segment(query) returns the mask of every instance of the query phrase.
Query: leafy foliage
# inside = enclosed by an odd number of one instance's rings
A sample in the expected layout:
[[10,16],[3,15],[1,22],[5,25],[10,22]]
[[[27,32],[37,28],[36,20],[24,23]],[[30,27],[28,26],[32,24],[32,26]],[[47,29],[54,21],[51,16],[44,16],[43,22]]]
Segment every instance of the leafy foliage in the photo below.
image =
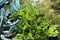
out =
[[[23,4],[23,9],[21,11],[20,9],[17,16],[16,13],[13,17],[15,18],[19,16],[18,15],[22,16],[22,23],[18,25],[19,31],[19,32],[16,37],[16,40],[46,40],[47,36],[48,37],[54,36],[52,37],[58,36],[58,32],[59,33],[57,29],[59,26],[59,22],[58,24],[59,20],[58,22],[59,18],[55,15],[57,14],[53,14],[56,13],[53,11],[55,10],[51,8],[51,5],[54,3],[48,2],[46,0],[46,2],[39,4],[39,2],[34,6],[30,4],[32,3],[27,1],[27,0],[25,1],[22,0],[22,2],[26,2],[24,3]],[[27,5],[26,1],[29,3]]]

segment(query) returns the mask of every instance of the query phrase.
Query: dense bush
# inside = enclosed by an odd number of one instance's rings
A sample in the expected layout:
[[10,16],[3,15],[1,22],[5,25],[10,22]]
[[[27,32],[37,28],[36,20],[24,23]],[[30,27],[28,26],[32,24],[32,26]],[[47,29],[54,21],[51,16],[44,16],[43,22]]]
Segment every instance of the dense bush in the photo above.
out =
[[[16,36],[16,40],[47,40],[47,37],[51,37],[52,36],[52,37],[55,37],[58,36],[58,33],[59,33],[57,29],[59,26],[60,23],[59,23],[60,21],[59,21],[60,15],[59,14],[55,14],[55,10],[51,7],[53,3],[52,2],[48,2],[46,1],[44,3],[39,3],[38,1],[37,4],[35,6],[31,5],[31,2],[28,2],[27,0],[25,1],[22,0],[21,2],[23,2],[23,9],[19,10],[18,15],[15,14],[15,15],[12,16],[16,18],[19,15],[22,16],[22,23],[18,25],[18,28],[19,28],[19,33],[17,34],[17,36]],[[27,2],[26,2],[27,1]],[[25,2],[25,3],[24,2]]]

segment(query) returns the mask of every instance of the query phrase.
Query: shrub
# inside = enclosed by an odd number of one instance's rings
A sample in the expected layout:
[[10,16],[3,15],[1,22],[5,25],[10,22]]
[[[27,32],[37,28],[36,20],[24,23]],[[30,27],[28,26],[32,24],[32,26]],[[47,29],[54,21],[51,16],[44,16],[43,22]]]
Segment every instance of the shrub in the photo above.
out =
[[21,10],[19,10],[18,15],[21,15],[22,17],[22,23],[18,25],[19,30],[19,34],[17,34],[16,38],[17,36],[16,40],[46,40],[47,37],[51,37],[52,36],[53,37],[58,36],[58,32],[59,33],[57,29],[57,27],[60,25],[56,24],[51,24],[51,20],[47,17],[50,16],[46,14],[50,13],[51,7],[51,3],[47,2],[45,2],[41,4],[37,3],[38,4],[34,6],[33,7],[29,1],[28,4],[23,4],[23,9]]

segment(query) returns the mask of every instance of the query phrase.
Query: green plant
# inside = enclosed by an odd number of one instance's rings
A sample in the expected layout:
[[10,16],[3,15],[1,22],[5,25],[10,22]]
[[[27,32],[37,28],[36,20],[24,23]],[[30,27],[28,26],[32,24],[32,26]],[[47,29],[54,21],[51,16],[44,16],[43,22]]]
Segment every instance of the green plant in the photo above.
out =
[[[23,9],[21,10],[19,10],[18,15],[21,15],[22,17],[22,23],[18,25],[19,30],[19,34],[17,34],[17,36],[16,40],[46,40],[46,37],[54,36],[52,37],[58,36],[58,32],[59,33],[57,29],[58,27],[58,25],[55,25],[51,24],[51,20],[48,18],[47,17],[48,15],[46,14],[50,13],[51,7],[51,3],[48,2],[40,4],[38,2],[36,6],[32,6],[30,2],[27,4],[23,4]],[[47,16],[46,17],[46,15],[47,15]],[[14,17],[15,17],[15,16],[14,15]],[[16,15],[16,17],[17,17],[17,16]]]

